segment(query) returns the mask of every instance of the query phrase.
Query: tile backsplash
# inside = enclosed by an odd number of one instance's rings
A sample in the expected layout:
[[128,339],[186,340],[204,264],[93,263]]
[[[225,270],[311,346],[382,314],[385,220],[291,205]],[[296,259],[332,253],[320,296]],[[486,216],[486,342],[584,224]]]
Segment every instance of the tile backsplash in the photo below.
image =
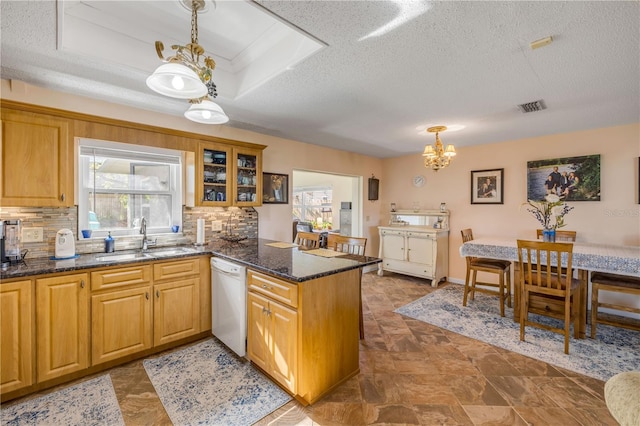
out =
[[[28,249],[27,258],[44,257],[53,256],[55,251],[54,245],[57,231],[64,228],[72,229],[76,240],[76,254],[104,252],[104,242],[102,237],[87,240],[78,238],[79,231],[77,224],[77,207],[65,208],[17,207],[1,207],[0,212],[0,220],[21,219],[21,227],[43,227],[43,241],[35,243],[21,243],[21,249]],[[192,208],[183,207],[183,220],[181,232],[164,234],[149,234],[149,238],[153,240],[157,239],[157,246],[168,246],[180,244],[191,244],[196,242],[196,220],[200,218],[205,219],[205,243],[217,238],[222,234],[218,231],[212,231],[211,222],[215,220],[222,221],[224,231],[230,227],[233,233],[252,238],[258,238],[258,212],[251,207],[247,208],[198,207]],[[140,248],[142,236],[117,236],[114,249],[119,250]]]

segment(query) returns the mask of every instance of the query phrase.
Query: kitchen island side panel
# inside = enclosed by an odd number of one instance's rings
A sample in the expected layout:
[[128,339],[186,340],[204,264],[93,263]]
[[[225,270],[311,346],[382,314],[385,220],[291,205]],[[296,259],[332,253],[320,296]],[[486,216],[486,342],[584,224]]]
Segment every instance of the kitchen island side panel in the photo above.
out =
[[298,370],[299,380],[298,394],[307,402],[312,404],[328,393],[334,388],[359,372],[359,311],[361,280],[361,273],[359,269],[355,269],[300,283],[299,326],[298,330],[299,358]]

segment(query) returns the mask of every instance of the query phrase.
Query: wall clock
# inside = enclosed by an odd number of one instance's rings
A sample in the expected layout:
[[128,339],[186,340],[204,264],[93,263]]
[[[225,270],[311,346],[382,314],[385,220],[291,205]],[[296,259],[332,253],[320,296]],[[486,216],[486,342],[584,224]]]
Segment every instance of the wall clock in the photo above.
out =
[[422,175],[417,175],[413,177],[412,182],[415,187],[422,187],[426,182],[426,178]]

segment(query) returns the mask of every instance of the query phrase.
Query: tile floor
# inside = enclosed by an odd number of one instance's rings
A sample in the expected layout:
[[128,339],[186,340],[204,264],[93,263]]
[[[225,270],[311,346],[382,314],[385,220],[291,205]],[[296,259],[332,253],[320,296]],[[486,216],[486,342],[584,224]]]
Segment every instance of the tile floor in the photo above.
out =
[[[258,422],[259,425],[356,425],[377,424],[444,425],[617,425],[606,408],[603,396],[604,382],[565,370],[393,313],[395,309],[434,290],[427,281],[394,274],[383,277],[368,273],[363,275],[363,295],[366,338],[361,343],[360,362],[362,371],[313,406],[303,407],[294,400]],[[109,370],[125,421],[129,425],[171,425],[140,360]]]

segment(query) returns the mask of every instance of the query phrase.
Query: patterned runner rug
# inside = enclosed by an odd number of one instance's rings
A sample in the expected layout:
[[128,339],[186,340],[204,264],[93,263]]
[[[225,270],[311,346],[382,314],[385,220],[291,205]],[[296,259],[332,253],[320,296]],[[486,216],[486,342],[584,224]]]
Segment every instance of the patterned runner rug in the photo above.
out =
[[4,406],[0,411],[0,417],[2,425],[109,425],[125,425],[111,380],[109,375],[104,375],[51,393],[40,397],[16,404]]
[[251,425],[291,400],[289,395],[259,372],[248,362],[242,361],[217,340],[209,339],[195,345],[159,358],[145,360],[143,364],[150,379],[172,422],[176,425]]
[[[635,370],[640,370],[640,332],[621,328],[598,324],[596,339],[570,339],[569,355],[564,354],[564,337],[560,334],[527,326],[524,343],[520,341],[519,324],[513,321],[513,308],[505,308],[505,317],[500,317],[498,298],[490,295],[476,293],[474,301],[469,300],[466,307],[462,307],[463,293],[463,285],[449,285],[395,310],[395,312],[493,345],[537,359],[562,368],[602,380],[606,380],[619,372]],[[530,319],[539,320],[539,316],[530,314]],[[556,321],[552,318],[544,317],[543,321]],[[590,335],[589,325],[586,336]]]

